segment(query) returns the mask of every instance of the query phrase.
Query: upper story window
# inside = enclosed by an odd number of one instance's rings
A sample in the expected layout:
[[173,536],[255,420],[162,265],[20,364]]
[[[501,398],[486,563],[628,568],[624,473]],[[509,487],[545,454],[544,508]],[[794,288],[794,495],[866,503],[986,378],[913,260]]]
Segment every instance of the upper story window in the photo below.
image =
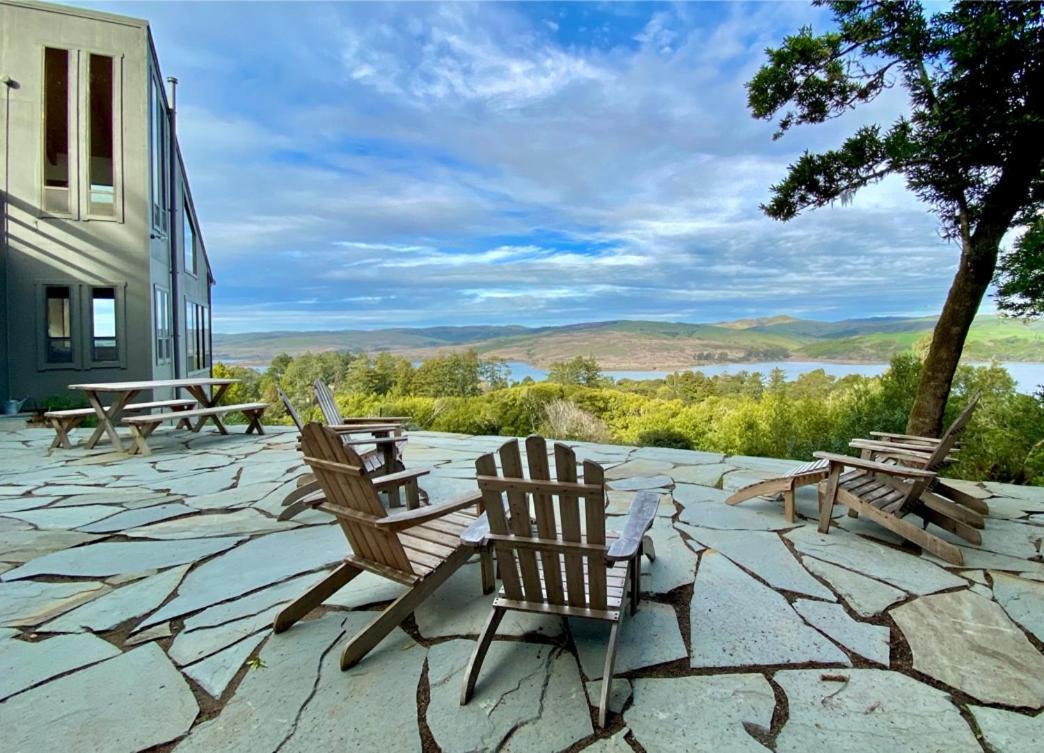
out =
[[183,196],[183,233],[182,237],[183,243],[183,255],[184,271],[195,276],[197,272],[196,234],[187,196]]
[[152,227],[166,234],[168,227],[169,201],[168,197],[169,189],[169,125],[167,111],[160,84],[153,77],[150,88],[151,104],[151,152],[150,167],[152,187]]
[[116,194],[114,151],[115,120],[114,115],[114,61],[112,57],[90,53],[88,60],[88,113],[87,124],[89,213],[94,215],[115,216]]
[[43,210],[59,214],[69,214],[72,210],[70,187],[71,160],[70,155],[70,54],[67,49],[44,48],[43,99]]
[[49,364],[72,364],[74,360],[72,325],[72,290],[70,286],[46,286],[45,291],[45,346],[44,361]]

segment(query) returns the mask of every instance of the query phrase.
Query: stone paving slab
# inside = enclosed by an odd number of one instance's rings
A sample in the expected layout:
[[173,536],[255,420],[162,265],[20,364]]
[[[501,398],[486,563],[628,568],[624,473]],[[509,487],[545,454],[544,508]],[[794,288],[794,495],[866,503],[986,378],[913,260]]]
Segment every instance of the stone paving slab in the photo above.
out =
[[[389,750],[435,752],[423,740],[429,731],[442,751],[501,747],[504,751],[630,750],[630,739],[647,751],[708,751],[858,749],[876,736],[885,748],[920,751],[928,728],[952,750],[963,751],[974,715],[994,752],[1018,748],[1039,722],[1014,702],[994,701],[1017,711],[967,705],[969,680],[944,663],[966,665],[995,684],[1031,688],[1040,671],[1038,590],[1044,578],[1033,514],[1044,518],[1042,499],[1035,490],[967,485],[991,507],[982,547],[965,546],[967,564],[958,569],[895,543],[873,525],[835,511],[841,524],[824,537],[815,532],[816,489],[799,490],[797,524],[786,523],[777,500],[757,499],[727,508],[725,487],[788,470],[792,462],[668,449],[573,443],[579,457],[601,461],[622,486],[658,485],[663,500],[652,532],[658,558],[641,562],[642,609],[623,618],[614,697],[606,733],[592,727],[608,631],[603,624],[572,619],[568,636],[560,619],[515,614],[505,619],[469,707],[458,707],[461,673],[493,597],[481,595],[476,562],[466,565],[375,651],[346,674],[336,665],[343,644],[405,588],[367,572],[283,634],[271,635],[272,614],[319,579],[349,551],[344,536],[324,512],[310,511],[285,524],[274,520],[304,468],[291,429],[275,427],[259,438],[233,427],[230,436],[160,431],[152,458],[78,449],[48,457],[49,429],[0,434],[0,688],[22,686],[0,705],[5,737],[8,708],[31,708],[38,735],[51,732],[41,717],[60,707],[76,718],[98,718],[115,731],[108,748],[87,734],[68,750],[266,751]],[[413,431],[409,443],[436,468],[422,483],[434,502],[473,491],[474,458],[506,439]],[[122,702],[122,683],[110,680],[124,661],[141,687],[135,702]],[[634,493],[620,488],[609,495],[610,528],[618,523]],[[888,645],[890,618],[901,656],[914,655],[914,670],[893,664]],[[918,641],[942,632],[934,667]],[[789,705],[781,730],[770,730],[778,698]],[[985,602],[972,613],[931,599]],[[920,639],[901,624],[903,612],[914,615]],[[843,693],[820,677],[850,677]],[[881,670],[850,669],[848,662],[880,662]],[[937,675],[942,692],[917,680]],[[163,708],[166,718],[146,713],[150,703]],[[527,620],[546,621],[547,629],[524,627]],[[926,722],[917,720],[918,708],[933,710]],[[166,681],[162,690],[149,685],[150,675]],[[904,729],[918,730],[904,748]]]
[[849,751],[853,753],[876,753],[893,750],[915,753],[980,753],[980,749],[970,728],[945,693],[896,672],[865,669],[848,669],[834,674],[847,679],[841,682],[825,680],[820,670],[801,670],[781,671],[773,677],[786,694],[790,711],[788,721],[777,737],[775,750],[779,753],[806,753],[810,751]]

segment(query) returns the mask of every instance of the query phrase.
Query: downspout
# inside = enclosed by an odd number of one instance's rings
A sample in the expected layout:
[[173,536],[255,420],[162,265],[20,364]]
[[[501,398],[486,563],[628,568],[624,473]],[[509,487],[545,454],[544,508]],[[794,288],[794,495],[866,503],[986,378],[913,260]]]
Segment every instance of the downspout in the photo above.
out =
[[171,103],[168,113],[169,132],[168,137],[168,200],[170,217],[168,235],[170,254],[171,291],[172,357],[175,379],[181,377],[180,359],[181,355],[180,343],[181,339],[178,324],[178,315],[184,315],[184,307],[180,305],[177,244],[176,161],[176,90],[178,81],[176,77],[168,77],[167,81],[170,85],[170,99]]

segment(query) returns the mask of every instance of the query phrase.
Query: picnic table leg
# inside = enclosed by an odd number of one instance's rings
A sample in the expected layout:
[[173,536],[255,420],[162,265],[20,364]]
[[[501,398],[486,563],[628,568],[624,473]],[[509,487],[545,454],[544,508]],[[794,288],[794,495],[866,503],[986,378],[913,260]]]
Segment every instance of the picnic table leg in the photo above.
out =
[[49,421],[57,433],[48,450],[52,450],[60,447],[64,449],[71,449],[72,445],[68,433],[81,422],[77,419],[63,419],[53,418]]
[[138,394],[140,390],[129,390],[125,392],[119,393],[113,404],[107,409],[103,406],[97,393],[89,389],[86,393],[88,401],[96,413],[99,424],[85,445],[87,449],[93,449],[104,433],[108,435],[114,447],[120,451],[124,451],[124,446],[115,428],[114,422],[119,420],[126,405]]
[[137,425],[131,424],[129,427],[134,445],[134,451],[143,456],[150,456],[151,452],[147,444],[147,437],[151,432],[150,427],[156,425],[152,424],[147,425],[141,429]]
[[[202,385],[191,385],[184,387],[197,401],[203,408],[210,408],[214,407],[231,385],[227,384],[218,385],[212,395],[208,396]],[[208,420],[211,420],[221,434],[227,435],[228,431],[218,416],[201,416],[192,429],[192,431],[197,433],[201,430]]]

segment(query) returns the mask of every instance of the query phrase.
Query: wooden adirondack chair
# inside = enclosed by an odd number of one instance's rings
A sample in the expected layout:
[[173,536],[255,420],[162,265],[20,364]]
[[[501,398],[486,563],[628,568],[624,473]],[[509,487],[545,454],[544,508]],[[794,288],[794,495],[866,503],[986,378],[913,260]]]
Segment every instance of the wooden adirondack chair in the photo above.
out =
[[[655,518],[659,495],[640,491],[632,504],[621,535],[617,537],[605,531],[606,494],[602,467],[585,460],[583,481],[577,481],[575,452],[564,444],[554,445],[557,480],[550,480],[545,439],[531,435],[526,441],[530,480],[525,478],[517,439],[504,444],[499,452],[504,475],[499,478],[493,454],[485,454],[476,460],[477,478],[487,512],[488,530],[466,532],[464,540],[474,543],[488,539],[496,553],[499,575],[503,585],[469,662],[460,701],[463,706],[472,696],[484,657],[507,609],[603,620],[612,624],[602,682],[599,724],[604,727],[624,597],[629,593],[631,614],[638,608],[640,565],[645,535]],[[532,495],[535,529],[528,496]],[[509,518],[502,501],[506,492]]]
[[934,446],[930,453],[921,453],[909,459],[909,465],[899,459],[892,462],[818,452],[814,456],[829,463],[829,478],[819,483],[820,505],[819,531],[826,534],[829,530],[833,506],[838,501],[847,506],[851,515],[862,515],[953,564],[963,565],[963,556],[960,548],[903,519],[910,513],[920,516],[926,525],[932,523],[974,544],[982,543],[978,529],[985,527],[982,514],[940,494],[950,492],[950,487],[941,485],[936,473],[946,462],[958,439],[965,429],[975,407],[976,398],[963,411]]
[[[862,459],[924,468],[943,439],[871,431],[872,439],[855,439],[850,442],[850,447],[861,450]],[[772,496],[782,494],[786,520],[792,523],[796,521],[795,492],[797,488],[825,480],[829,474],[829,461],[818,459],[798,466],[781,476],[751,483],[737,490],[725,500],[726,504],[735,505],[758,496]],[[937,461],[931,470],[937,471],[956,460],[958,441],[978,403],[979,395],[975,394],[948,431],[952,439],[952,445],[945,457]],[[947,484],[944,479],[937,479],[934,486],[946,496],[983,515],[989,512],[984,502]]]
[[[476,551],[474,546],[462,543],[459,536],[474,523],[481,512],[482,495],[475,493],[451,501],[388,515],[376,493],[399,477],[427,471],[403,472],[382,480],[365,477],[358,454],[342,444],[338,434],[314,422],[306,425],[302,432],[302,449],[326,497],[318,507],[337,518],[352,551],[333,572],[283,609],[274,620],[274,632],[283,632],[334,593],[364,571],[407,585],[411,588],[391,604],[360,633],[348,642],[341,655],[341,669],[347,669],[358,662]],[[481,549],[483,593],[493,591],[492,560],[487,546]]]
[[[365,471],[369,474],[385,474],[406,470],[401,460],[402,447],[407,440],[402,434],[401,422],[397,421],[382,421],[377,419],[368,422],[361,419],[347,423],[328,424],[327,427],[339,434],[345,444],[353,447],[375,445],[373,449],[358,453],[363,461]],[[299,431],[303,431],[304,423],[300,415],[284,391],[277,385],[277,395]],[[332,404],[333,398],[328,388],[322,385]]]

